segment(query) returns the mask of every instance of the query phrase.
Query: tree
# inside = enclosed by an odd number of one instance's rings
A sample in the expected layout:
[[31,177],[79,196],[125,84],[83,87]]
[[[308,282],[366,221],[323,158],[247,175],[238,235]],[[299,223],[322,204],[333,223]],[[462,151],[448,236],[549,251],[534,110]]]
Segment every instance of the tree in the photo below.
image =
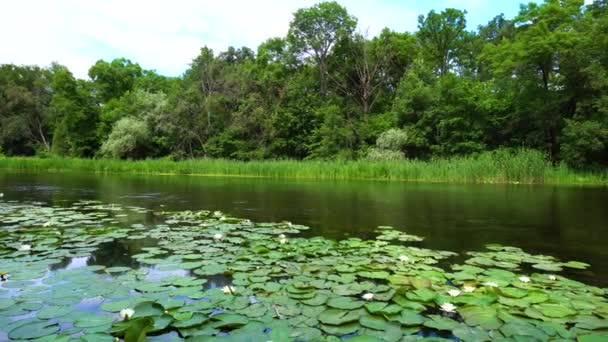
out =
[[151,135],[148,126],[143,120],[132,117],[125,117],[116,122],[108,138],[101,147],[100,152],[102,156],[121,159],[132,158],[140,158],[144,157],[151,147]]
[[334,1],[332,2],[323,2],[306,9],[299,9],[294,13],[294,17],[290,24],[288,35],[288,40],[295,52],[303,58],[311,57],[318,66],[320,82],[320,92],[322,96],[326,96],[328,83],[327,79],[328,71],[328,67],[327,62],[334,46],[342,40],[350,36],[356,27],[357,21],[353,16],[349,15],[346,9]]
[[112,99],[116,99],[120,97],[126,92],[133,89],[137,79],[143,76],[143,70],[137,63],[133,63],[129,60],[124,58],[118,58],[108,62],[101,60],[97,61],[89,70],[88,74],[92,81],[94,86],[94,91],[99,103],[106,103]]
[[51,99],[51,76],[49,71],[38,67],[18,66],[9,64],[0,66],[0,146],[8,156],[22,154],[30,155],[40,151],[50,152],[51,144],[51,123],[52,119],[47,109]]
[[432,9],[425,18],[422,14],[418,18],[418,35],[423,51],[425,57],[437,71],[439,75],[445,75],[454,67],[457,62],[459,51],[462,47],[463,41],[466,36],[466,21],[465,16],[466,12],[451,8],[448,8],[438,14]]
[[53,144],[52,151],[58,154],[81,157],[89,157],[94,155],[99,145],[96,132],[98,120],[98,109],[91,95],[90,84],[75,79],[72,74],[66,67],[55,64],[52,68],[52,81],[53,95],[49,106],[49,110],[54,119]]

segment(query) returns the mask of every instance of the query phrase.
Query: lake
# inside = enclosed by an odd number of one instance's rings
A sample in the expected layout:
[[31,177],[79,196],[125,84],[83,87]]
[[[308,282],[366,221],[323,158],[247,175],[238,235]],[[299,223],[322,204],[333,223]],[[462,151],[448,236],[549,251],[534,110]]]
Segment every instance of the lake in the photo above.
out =
[[[386,225],[427,238],[421,245],[427,248],[459,252],[482,250],[486,244],[494,243],[520,247],[528,252],[555,256],[565,261],[576,260],[591,263],[590,269],[564,273],[572,278],[601,286],[608,286],[608,188],[507,185],[436,184],[371,181],[331,181],[277,180],[261,178],[244,178],[177,176],[101,175],[75,173],[53,173],[45,174],[0,172],[0,191],[5,194],[4,200],[41,201],[53,205],[68,205],[79,200],[98,200],[102,202],[136,206],[157,210],[219,210],[232,216],[246,218],[259,222],[289,221],[311,227],[304,235],[341,239],[349,237],[372,238],[377,226]],[[154,245],[155,241],[137,240],[129,242],[138,246],[104,244],[95,254],[92,260],[73,259],[72,263],[102,264],[108,266],[134,266],[129,254],[136,253],[143,246]]]

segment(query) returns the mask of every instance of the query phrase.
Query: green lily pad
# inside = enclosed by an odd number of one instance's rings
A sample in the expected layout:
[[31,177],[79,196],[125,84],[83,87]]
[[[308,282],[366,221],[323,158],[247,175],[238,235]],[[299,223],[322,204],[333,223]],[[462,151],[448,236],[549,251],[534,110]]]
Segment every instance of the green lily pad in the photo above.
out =
[[22,325],[12,330],[8,334],[9,338],[21,340],[22,339],[32,339],[47,336],[59,331],[60,327],[57,323],[48,321],[40,321]]
[[466,306],[457,310],[463,318],[466,323],[470,326],[479,326],[487,330],[491,330],[499,328],[502,324],[498,318],[496,309],[492,307],[486,306],[482,307],[474,306]]
[[318,318],[319,321],[325,324],[334,325],[341,325],[347,323],[354,322],[359,320],[361,315],[359,311],[353,311],[338,309],[328,309],[320,314]]
[[48,306],[37,312],[36,316],[41,319],[49,319],[58,317],[66,315],[73,311],[73,307],[71,306]]

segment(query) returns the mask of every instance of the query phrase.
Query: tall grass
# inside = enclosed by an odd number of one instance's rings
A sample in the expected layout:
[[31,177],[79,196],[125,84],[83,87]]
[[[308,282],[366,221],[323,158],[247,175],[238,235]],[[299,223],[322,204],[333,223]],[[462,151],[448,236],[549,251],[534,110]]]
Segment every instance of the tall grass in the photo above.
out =
[[477,156],[437,159],[429,161],[410,160],[394,161],[306,161],[284,160],[256,161],[239,161],[219,159],[203,159],[176,161],[163,159],[128,161],[104,159],[50,158],[0,158],[0,170],[60,172],[67,171],[79,171],[99,173],[167,174],[184,175],[233,176],[314,179],[333,179],[337,180],[356,179],[370,179],[427,182],[482,183],[567,184],[608,184],[608,171],[589,173],[576,172],[564,166],[553,167],[540,152],[529,150],[520,150],[515,153],[504,150],[481,153]]

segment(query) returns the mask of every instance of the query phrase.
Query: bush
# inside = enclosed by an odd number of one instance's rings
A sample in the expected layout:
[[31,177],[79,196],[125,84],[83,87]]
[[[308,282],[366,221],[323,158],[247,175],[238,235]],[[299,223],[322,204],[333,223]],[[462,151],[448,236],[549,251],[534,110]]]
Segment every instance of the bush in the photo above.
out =
[[376,147],[381,150],[398,151],[402,151],[408,143],[408,134],[404,130],[398,129],[393,128],[386,131],[381,134],[376,141]]
[[368,152],[366,159],[374,161],[398,161],[404,159],[404,155],[402,152],[398,151],[384,150],[386,149],[371,148]]
[[144,157],[146,152],[150,149],[151,139],[151,134],[146,123],[136,118],[126,117],[116,122],[108,138],[101,147],[100,152],[102,156],[114,158],[140,158]]
[[563,131],[563,136],[560,151],[562,160],[570,166],[577,168],[581,168],[588,165],[595,160],[606,160],[608,145],[608,129],[602,127],[601,123],[594,121],[584,121],[566,120],[566,125]]

